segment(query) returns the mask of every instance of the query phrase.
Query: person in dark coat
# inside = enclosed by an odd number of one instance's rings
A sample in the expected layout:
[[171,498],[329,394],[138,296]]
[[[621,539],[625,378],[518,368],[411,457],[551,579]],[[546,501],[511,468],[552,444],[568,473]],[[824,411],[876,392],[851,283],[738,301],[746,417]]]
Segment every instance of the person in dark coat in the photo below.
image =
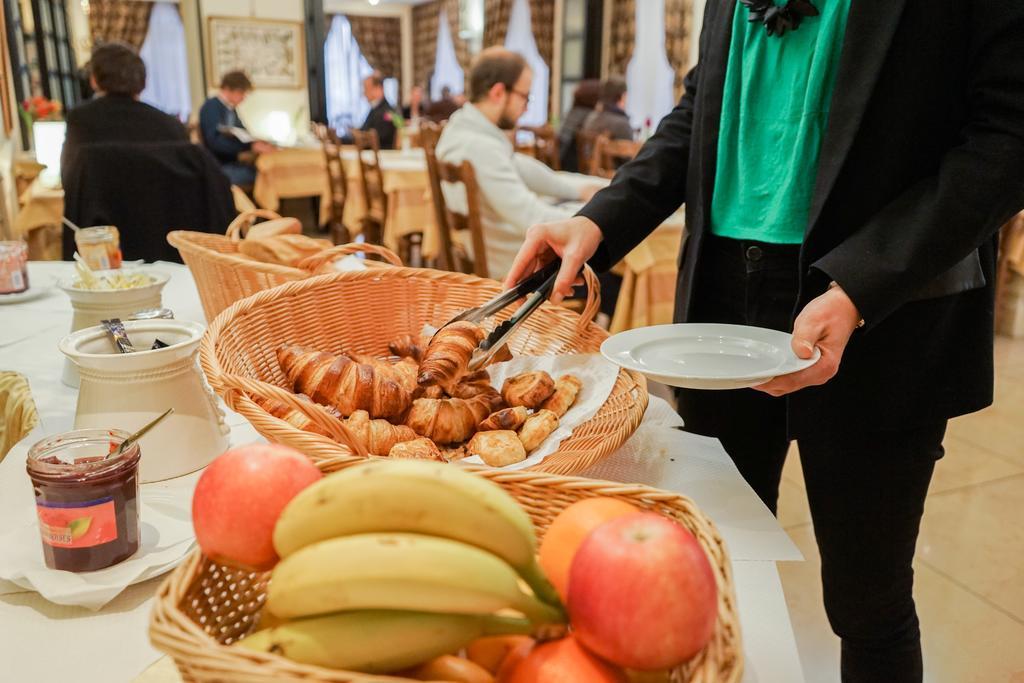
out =
[[146,82],[146,70],[142,59],[128,46],[118,43],[107,43],[95,49],[91,56],[89,81],[95,97],[69,110],[66,117],[66,135],[62,155],[62,168],[68,158],[76,154],[81,145],[103,142],[137,142],[188,141],[187,133],[180,120],[138,100]]
[[628,115],[624,110],[627,92],[626,80],[619,76],[613,76],[600,83],[600,102],[597,109],[588,114],[582,126],[582,130],[598,134],[607,134],[612,140],[633,140],[633,131]]
[[254,166],[241,160],[240,156],[245,152],[265,153],[275,150],[274,144],[259,140],[239,139],[232,129],[243,131],[247,135],[247,129],[237,113],[237,107],[242,104],[252,90],[252,83],[243,71],[231,71],[222,76],[218,93],[205,101],[199,111],[199,126],[203,144],[219,162],[222,170],[232,184],[245,188],[251,188],[255,181],[256,170]]
[[559,132],[559,144],[561,168],[566,171],[577,172],[585,170],[579,168],[578,154],[576,137],[588,115],[593,112],[598,103],[600,91],[600,81],[596,79],[587,79],[578,83],[574,92],[572,106],[563,120]]
[[428,115],[431,120],[435,122],[440,123],[448,120],[452,114],[459,110],[462,104],[455,99],[451,93],[451,89],[447,86],[443,86],[440,99],[431,103],[428,111]]
[[[393,121],[394,110],[385,97],[383,86],[384,79],[381,73],[375,72],[363,80],[364,95],[370,104],[371,108],[359,130],[364,131],[377,130],[379,145],[381,149],[393,149],[396,141],[396,128]],[[344,143],[351,144],[353,140],[351,134],[347,134],[341,139]]]
[[563,259],[555,299],[568,295],[585,260],[599,270],[611,267],[685,202],[687,235],[681,251],[675,321],[740,324],[792,332],[792,353],[803,360],[822,354],[810,368],[770,380],[755,389],[720,391],[682,390],[678,404],[687,430],[717,438],[769,509],[776,510],[782,469],[792,439],[796,439],[821,563],[824,606],[832,629],[841,639],[840,673],[844,683],[919,683],[923,677],[921,631],[913,597],[913,561],[925,500],[949,419],[983,409],[993,402],[993,326],[998,228],[1024,207],[1024,4],[1018,0],[931,2],[927,0],[820,0],[787,3],[720,1],[706,3],[697,64],[685,80],[685,94],[637,155],[573,219],[531,227],[507,281],[514,282],[557,254]]
[[425,100],[424,89],[421,85],[416,85],[411,89],[409,102],[402,109],[402,114],[407,124],[415,119],[420,119],[426,116],[426,113],[429,107],[429,103]]

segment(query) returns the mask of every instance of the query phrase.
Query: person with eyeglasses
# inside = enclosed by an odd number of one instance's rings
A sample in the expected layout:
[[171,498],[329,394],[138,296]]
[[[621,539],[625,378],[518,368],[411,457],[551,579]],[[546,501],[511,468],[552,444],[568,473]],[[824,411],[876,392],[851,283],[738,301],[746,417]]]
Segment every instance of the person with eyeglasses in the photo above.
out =
[[[552,200],[584,202],[591,198],[601,185],[555,172],[538,160],[515,152],[509,133],[528,108],[533,75],[523,56],[499,46],[482,50],[473,62],[469,78],[469,100],[450,117],[436,147],[437,158],[443,162],[457,165],[467,160],[472,164],[481,194],[481,220],[484,231],[487,266],[491,277],[501,279],[508,271],[529,227],[535,223],[568,219],[575,209],[557,205]],[[446,185],[442,188],[450,210],[457,212],[466,212],[464,187]]]

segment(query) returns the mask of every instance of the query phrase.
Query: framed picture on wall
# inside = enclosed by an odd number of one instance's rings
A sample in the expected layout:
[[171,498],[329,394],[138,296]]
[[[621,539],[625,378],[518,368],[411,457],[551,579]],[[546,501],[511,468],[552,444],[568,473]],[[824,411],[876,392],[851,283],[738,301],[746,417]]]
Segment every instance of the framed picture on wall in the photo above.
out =
[[300,89],[306,87],[304,28],[300,22],[233,17],[209,17],[207,35],[207,76],[211,86],[218,84],[223,74],[236,70],[243,70],[256,88]]

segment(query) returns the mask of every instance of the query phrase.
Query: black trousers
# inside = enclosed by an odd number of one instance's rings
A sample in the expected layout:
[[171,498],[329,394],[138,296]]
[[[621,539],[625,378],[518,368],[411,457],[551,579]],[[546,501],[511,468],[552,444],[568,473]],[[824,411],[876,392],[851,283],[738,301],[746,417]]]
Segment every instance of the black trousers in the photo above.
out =
[[[913,579],[912,561],[925,499],[936,460],[941,457],[946,420],[893,432],[868,432],[849,429],[841,415],[828,416],[812,434],[801,434],[798,443],[814,530],[822,561],[822,579],[825,608],[832,628],[842,641],[841,669],[843,683],[914,683],[923,680],[919,625],[912,595]],[[798,247],[709,237],[699,268],[693,321],[743,324],[790,331],[798,279]],[[718,438],[748,482],[772,512],[776,513],[779,486],[788,447],[786,401],[751,389],[727,391],[680,390],[680,413],[688,431]]]

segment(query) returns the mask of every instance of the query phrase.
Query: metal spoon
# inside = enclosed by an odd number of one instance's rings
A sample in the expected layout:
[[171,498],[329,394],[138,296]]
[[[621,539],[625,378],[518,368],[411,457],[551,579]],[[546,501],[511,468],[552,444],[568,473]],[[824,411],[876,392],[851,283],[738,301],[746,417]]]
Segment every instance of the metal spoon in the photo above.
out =
[[116,457],[122,454],[127,447],[133,444],[170,414],[174,412],[172,407],[168,410],[132,434],[120,444],[116,450],[110,453],[107,457]]

